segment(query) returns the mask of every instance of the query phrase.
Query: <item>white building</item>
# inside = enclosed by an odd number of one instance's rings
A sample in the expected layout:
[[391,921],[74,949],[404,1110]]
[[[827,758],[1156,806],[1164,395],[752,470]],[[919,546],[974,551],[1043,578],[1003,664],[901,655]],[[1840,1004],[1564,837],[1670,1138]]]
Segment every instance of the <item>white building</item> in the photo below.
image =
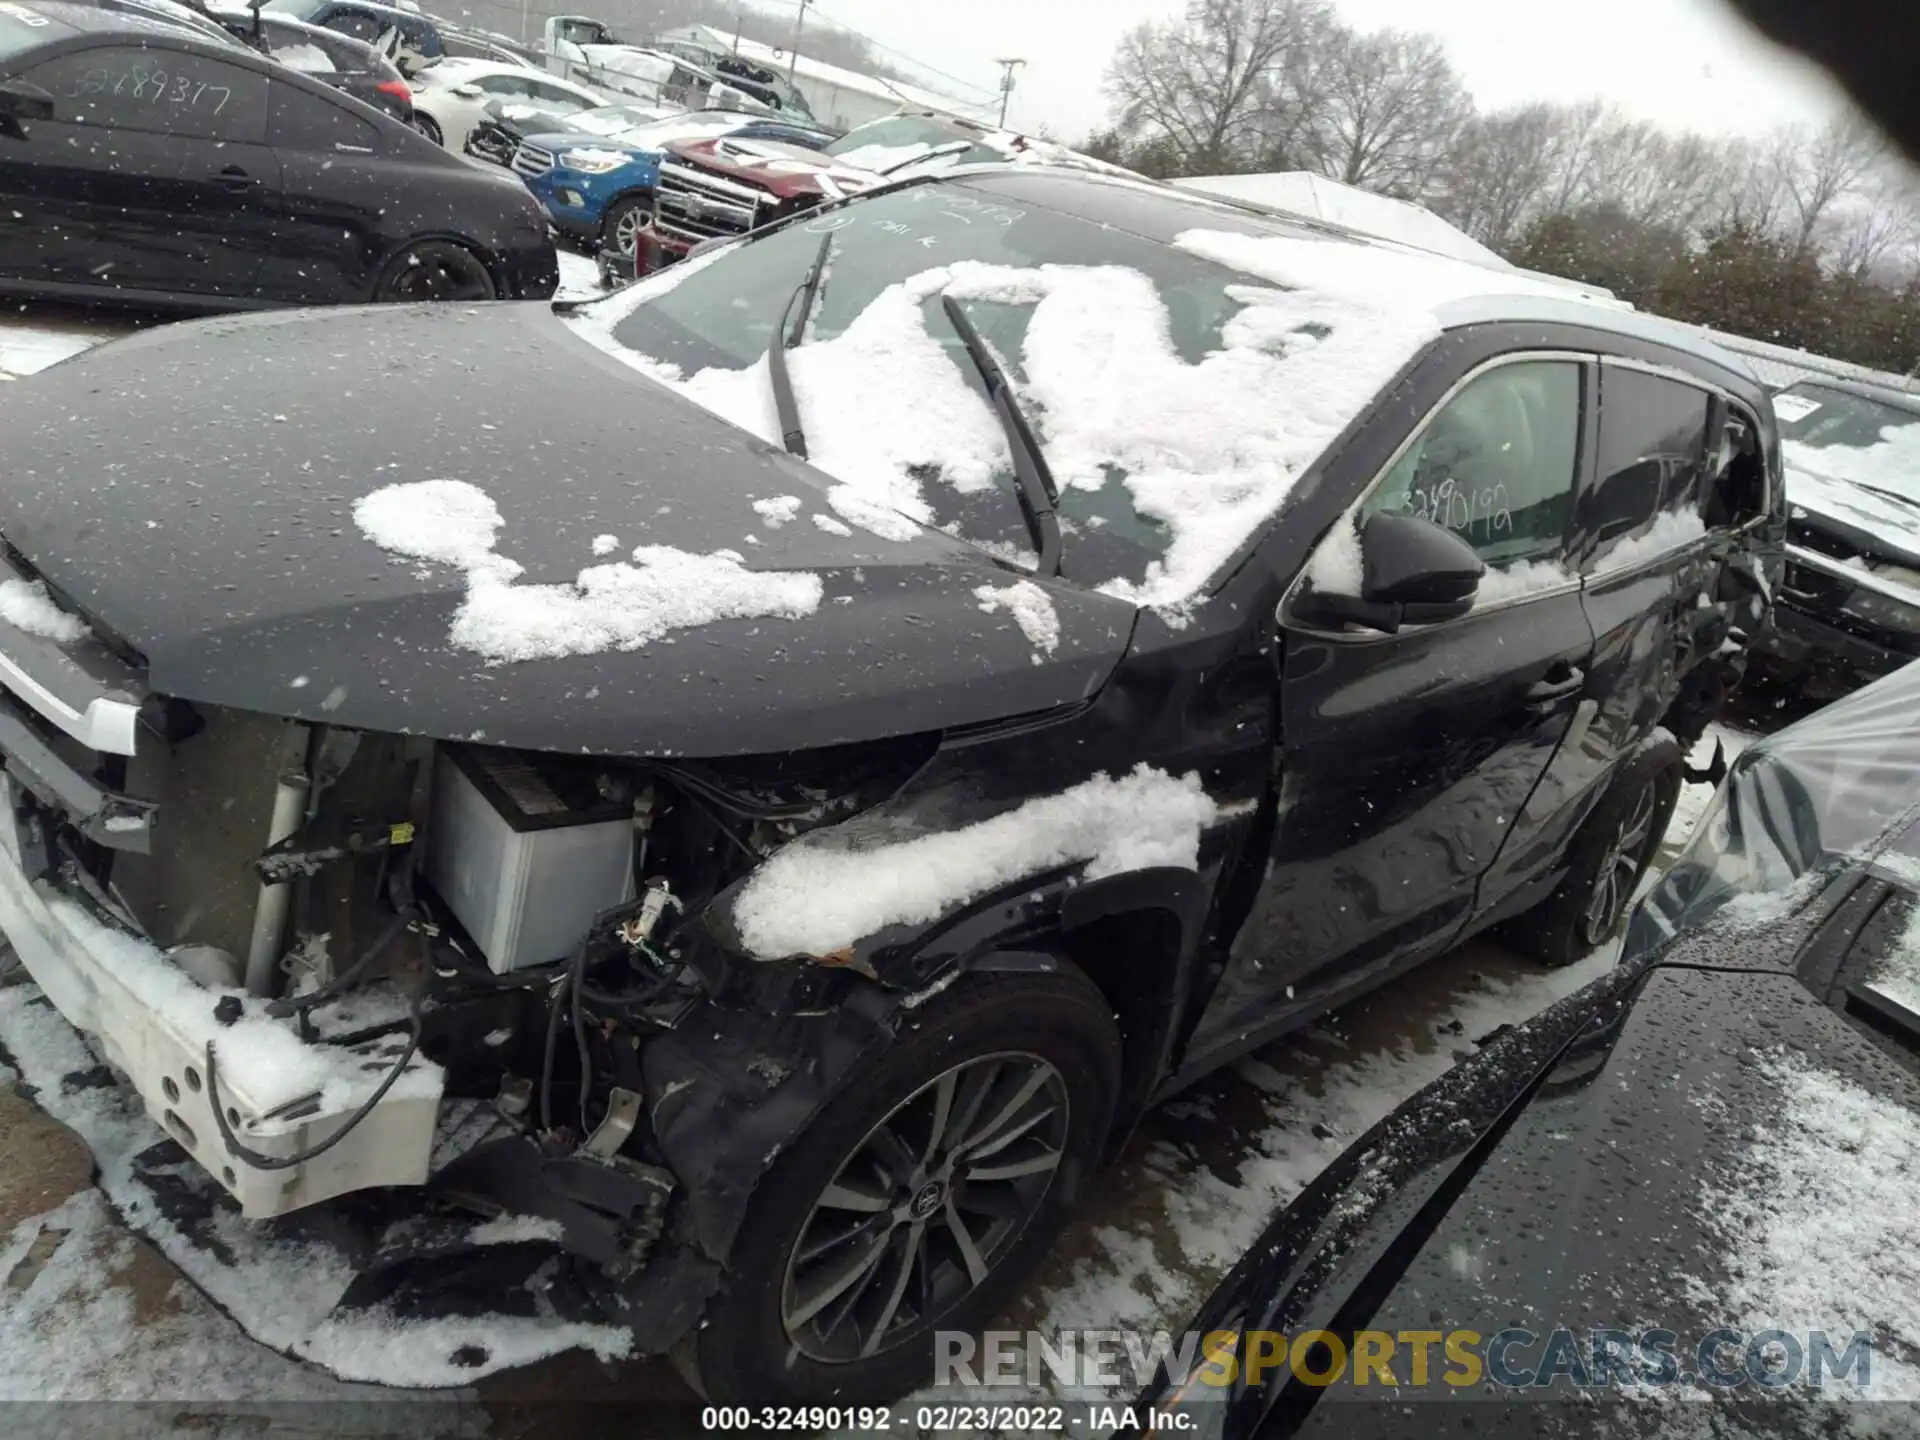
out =
[[[992,120],[998,101],[968,102],[924,87],[860,73],[808,58],[803,51],[793,63],[793,82],[818,121],[843,130],[904,110],[932,110],[976,120]],[[712,26],[693,25],[662,33],[658,39],[690,41],[716,51],[729,52],[786,76],[791,54],[783,49],[734,36]]]

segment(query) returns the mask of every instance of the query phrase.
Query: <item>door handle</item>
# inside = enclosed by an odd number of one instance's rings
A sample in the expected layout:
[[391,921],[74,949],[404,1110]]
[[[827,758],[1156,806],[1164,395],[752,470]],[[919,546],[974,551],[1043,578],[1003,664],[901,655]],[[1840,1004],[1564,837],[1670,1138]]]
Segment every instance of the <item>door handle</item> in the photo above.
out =
[[230,165],[223,168],[215,177],[216,183],[229,190],[238,191],[256,187],[260,182],[251,176],[239,165]]
[[[1544,679],[1529,687],[1525,693],[1525,699],[1529,708],[1542,708],[1577,692],[1585,685],[1585,671],[1579,667],[1567,666],[1564,670],[1564,679]],[[1557,666],[1549,671],[1550,675],[1563,668]]]

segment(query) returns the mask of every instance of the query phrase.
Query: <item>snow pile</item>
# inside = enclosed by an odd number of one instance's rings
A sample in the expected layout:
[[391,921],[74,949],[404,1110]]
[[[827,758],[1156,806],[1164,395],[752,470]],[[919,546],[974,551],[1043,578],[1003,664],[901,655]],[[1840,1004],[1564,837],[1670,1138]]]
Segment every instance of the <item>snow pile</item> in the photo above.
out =
[[749,878],[733,902],[733,917],[748,951],[764,959],[833,952],[891,925],[925,923],[983,894],[1040,872],[1085,861],[1088,879],[1154,866],[1196,867],[1200,833],[1219,813],[1194,773],[1177,778],[1143,764],[1118,780],[1102,773],[1059,794],[1031,800],[1006,813],[956,829],[855,849],[835,830],[817,832],[778,851]]
[[1480,578],[1475,600],[1480,604],[1496,604],[1548,590],[1579,583],[1579,577],[1558,561],[1521,561],[1498,567],[1490,567]]
[[560,1221],[547,1217],[502,1215],[475,1225],[469,1236],[471,1243],[482,1246],[534,1242],[558,1242],[564,1234],[564,1228]]
[[605,556],[614,552],[618,547],[618,538],[611,534],[602,534],[594,537],[591,543],[592,553],[596,556]]
[[1750,1330],[1823,1331],[1839,1349],[1856,1330],[1875,1337],[1868,1390],[1827,1380],[1822,1396],[1912,1402],[1920,1392],[1920,1255],[1912,1245],[1920,1180],[1920,1118],[1903,1105],[1780,1051],[1764,1063],[1766,1075],[1780,1086],[1785,1110],[1770,1124],[1750,1128],[1728,1184],[1705,1189],[1700,1212],[1726,1245],[1722,1299],[1728,1323]]
[[0,583],[0,619],[28,633],[62,643],[69,643],[82,639],[90,633],[87,626],[77,618],[61,610],[51,599],[44,581],[11,578]]
[[1313,590],[1320,594],[1358,598],[1363,592],[1364,563],[1357,523],[1343,516],[1323,540],[1309,562],[1306,573]]
[[1030,580],[1022,580],[1004,588],[987,585],[974,590],[980,609],[990,613],[1003,610],[1009,613],[1030,642],[1041,652],[1050,656],[1057,648],[1060,637],[1059,621],[1050,596],[1042,587]]
[[1661,511],[1644,531],[1613,542],[1596,553],[1590,567],[1591,574],[1600,575],[1624,569],[1658,557],[1701,538],[1707,533],[1704,521],[1697,511]]
[[695,627],[728,618],[803,617],[818,609],[823,582],[811,572],[751,572],[733,551],[701,555],[664,546],[637,546],[630,561],[584,567],[570,584],[514,584],[523,567],[493,549],[502,517],[487,493],[463,481],[442,479],[385,486],[360,499],[354,506],[355,522],[373,543],[396,554],[456,567],[466,572],[467,592],[453,619],[449,641],[497,663],[637,649],[675,629]]
[[825,532],[843,537],[850,537],[853,533],[851,527],[834,517],[816,512],[811,517],[816,527]]
[[886,503],[872,498],[853,485],[842,484],[831,487],[827,495],[828,504],[845,521],[883,539],[902,543],[914,540],[920,531],[916,523]]
[[752,507],[769,529],[778,529],[796,517],[803,503],[800,497],[791,495],[781,496],[752,501]]
[[312,74],[331,74],[336,68],[327,53],[313,44],[302,43],[277,47],[271,50],[271,58],[293,69]]
[[[1782,440],[1782,453],[1789,470],[1802,470],[1908,496],[1915,505],[1920,505],[1920,422],[1882,427],[1879,440],[1871,446],[1824,445],[1816,446],[1793,440]],[[1795,502],[1800,499],[1794,479],[1789,478],[1788,497]],[[1915,523],[1909,511],[1908,525]]]

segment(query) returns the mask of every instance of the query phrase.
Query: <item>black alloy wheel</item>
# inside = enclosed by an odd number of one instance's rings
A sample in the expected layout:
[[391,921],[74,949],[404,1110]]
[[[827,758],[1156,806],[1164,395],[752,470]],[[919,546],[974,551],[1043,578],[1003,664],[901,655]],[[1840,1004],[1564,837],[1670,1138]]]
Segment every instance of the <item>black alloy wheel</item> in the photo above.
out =
[[377,302],[396,303],[493,300],[499,293],[483,260],[461,245],[445,241],[422,241],[410,245],[386,268],[373,295]]
[[860,1139],[816,1200],[789,1255],[782,1296],[783,1325],[793,1345],[816,1360],[832,1363],[869,1357],[952,1308],[987,1278],[1043,1202],[1063,1155],[1070,1119],[1070,1098],[1058,1069],[1039,1055],[1001,1052],[962,1062],[923,1086]]

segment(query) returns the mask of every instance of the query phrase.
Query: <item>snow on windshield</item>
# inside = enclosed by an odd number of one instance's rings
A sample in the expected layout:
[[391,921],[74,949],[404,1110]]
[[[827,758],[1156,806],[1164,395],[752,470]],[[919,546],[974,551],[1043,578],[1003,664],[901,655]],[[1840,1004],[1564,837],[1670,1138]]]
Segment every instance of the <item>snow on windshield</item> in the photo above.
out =
[[[1030,308],[1020,363],[1046,456],[1062,488],[1124,485],[1136,512],[1165,526],[1171,544],[1138,581],[1117,577],[1099,588],[1139,604],[1177,608],[1192,598],[1281,505],[1297,479],[1325,446],[1440,331],[1431,309],[1314,285],[1303,254],[1297,289],[1228,285],[1225,292],[1244,307],[1221,328],[1222,347],[1189,365],[1174,347],[1166,304],[1148,276],[1124,266],[1043,265],[1026,269],[967,261],[925,270],[885,289],[837,335],[798,346],[787,357],[813,463],[844,483],[831,502],[844,519],[876,528],[842,502],[857,497],[927,524],[935,518],[920,475],[965,494],[990,489],[1011,465],[997,418],[929,325],[926,302],[937,295]],[[780,443],[764,355],[742,370],[715,365],[686,377],[614,343],[610,333],[641,301],[595,307],[575,320],[588,338],[743,429]],[[1343,281],[1335,253],[1352,246],[1309,244]]]
[[1785,1109],[1769,1124],[1751,1128],[1729,1183],[1707,1187],[1699,1210],[1724,1243],[1725,1280],[1717,1297],[1727,1323],[1753,1331],[1825,1332],[1838,1349],[1854,1331],[1874,1336],[1870,1391],[1830,1380],[1820,1393],[1823,1399],[1916,1400],[1920,1391],[1920,1273],[1914,1265],[1915,1175],[1920,1172],[1920,1118],[1903,1105],[1779,1051],[1761,1060],[1764,1072],[1781,1087]]
[[[1876,443],[1869,445],[1814,445],[1790,439],[1782,440],[1782,452],[1788,471],[1788,502],[1808,501],[1823,509],[1835,502],[1857,507],[1867,504],[1861,497],[1834,496],[1831,486],[1823,487],[1813,477],[1833,478],[1906,496],[1920,505],[1920,423],[1884,426]],[[1916,522],[1910,507],[1900,507],[1894,511],[1903,527],[1910,527]],[[1868,514],[1869,521],[1880,516]]]
[[900,165],[924,155],[934,148],[933,143],[921,141],[894,145],[875,143],[860,146],[835,154],[836,163],[848,167],[882,172],[892,166]]
[[824,590],[819,576],[810,572],[754,572],[737,552],[721,551],[703,555],[658,545],[637,545],[629,560],[585,566],[570,584],[515,584],[524,567],[494,549],[503,516],[485,491],[457,479],[390,484],[363,497],[353,506],[356,524],[372,542],[395,554],[464,570],[468,589],[453,619],[449,641],[497,663],[637,649],[671,631],[730,618],[800,618],[817,610]]
[[1200,833],[1219,813],[1194,773],[1178,778],[1143,764],[1118,780],[1103,773],[1055,795],[1040,797],[979,823],[860,848],[847,848],[847,826],[786,845],[754,871],[732,903],[733,919],[749,952],[764,959],[830,954],[891,925],[926,923],[980,895],[1041,871],[1086,861],[1088,879],[1156,866],[1196,868]]
[[272,58],[294,69],[309,73],[331,73],[335,68],[331,59],[325,51],[309,42],[278,47],[272,50]]

